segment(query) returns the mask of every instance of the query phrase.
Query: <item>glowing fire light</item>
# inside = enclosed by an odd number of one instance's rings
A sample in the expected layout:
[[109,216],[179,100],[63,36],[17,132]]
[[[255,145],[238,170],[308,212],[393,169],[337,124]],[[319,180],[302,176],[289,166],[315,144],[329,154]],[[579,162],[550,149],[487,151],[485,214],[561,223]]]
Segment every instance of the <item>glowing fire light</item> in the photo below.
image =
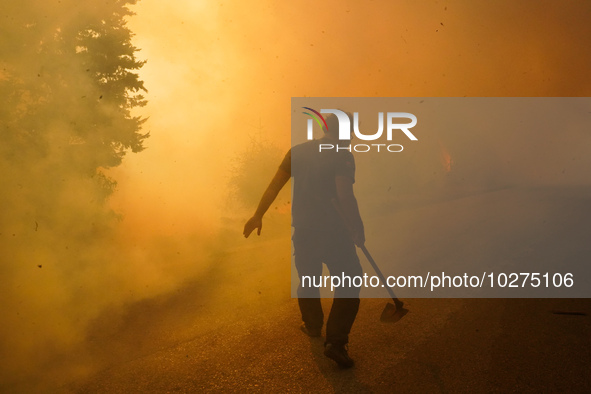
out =
[[441,144],[441,162],[446,172],[450,172],[452,168],[453,161],[449,153],[443,144]]

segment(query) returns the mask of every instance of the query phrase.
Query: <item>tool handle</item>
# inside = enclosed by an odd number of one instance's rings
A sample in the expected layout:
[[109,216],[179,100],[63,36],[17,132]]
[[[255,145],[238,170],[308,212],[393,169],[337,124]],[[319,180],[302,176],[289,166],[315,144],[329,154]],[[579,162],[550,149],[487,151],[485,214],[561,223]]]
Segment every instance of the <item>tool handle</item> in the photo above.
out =
[[[360,248],[363,252],[367,259],[370,263],[378,277],[397,307],[403,304],[396,296],[391,287],[389,287],[387,283],[383,274],[372,257],[365,245],[360,246]],[[351,232],[351,227],[336,199],[332,199],[333,206],[334,206],[338,214],[339,214],[348,230]]]
[[365,256],[370,263],[381,282],[386,289],[396,306],[401,303],[394,293],[391,287],[389,287],[387,283],[383,274],[372,257],[367,248],[363,244],[360,248],[363,252]]

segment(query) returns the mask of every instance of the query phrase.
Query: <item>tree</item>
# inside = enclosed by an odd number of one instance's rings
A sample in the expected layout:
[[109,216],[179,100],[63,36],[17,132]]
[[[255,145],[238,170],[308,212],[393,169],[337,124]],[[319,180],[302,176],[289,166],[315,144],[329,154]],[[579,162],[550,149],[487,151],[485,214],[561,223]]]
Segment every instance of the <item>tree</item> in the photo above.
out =
[[282,152],[274,145],[262,136],[259,132],[251,137],[250,144],[234,158],[229,181],[230,197],[233,203],[237,203],[242,207],[252,210],[256,208],[262,194],[266,188],[282,160]]
[[[119,165],[127,151],[140,152],[148,135],[140,133],[144,119],[132,115],[131,110],[146,103],[141,93],[146,90],[137,73],[144,63],[135,58],[138,49],[131,44],[132,33],[126,26],[126,18],[133,13],[127,8],[137,0],[108,0],[99,2],[88,0],[64,0],[57,2],[24,1],[6,2],[0,8],[0,41],[0,163],[5,187],[0,199],[4,206],[16,207],[26,205],[45,215],[62,204],[72,204],[72,199],[62,199],[64,194],[80,193],[82,198],[89,197],[95,207],[99,207],[113,190],[115,182],[104,175],[102,169]],[[89,205],[78,209],[89,210]]]
[[126,18],[132,14],[128,8],[136,0],[72,0],[42,1],[22,0],[17,2],[3,1],[0,5],[0,187],[0,272],[2,295],[0,302],[3,318],[0,329],[0,381],[6,386],[7,381],[27,381],[22,376],[35,376],[35,368],[51,361],[52,349],[63,349],[83,336],[84,325],[106,304],[113,300],[114,290],[106,291],[115,282],[118,271],[100,268],[115,264],[121,251],[109,240],[113,214],[104,203],[116,184],[103,173],[104,169],[119,165],[126,152],[140,152],[148,135],[140,132],[144,119],[132,115],[132,109],[146,104],[142,93],[146,90],[137,73],[144,63],[136,59],[137,49],[131,43],[132,34],[126,26]]

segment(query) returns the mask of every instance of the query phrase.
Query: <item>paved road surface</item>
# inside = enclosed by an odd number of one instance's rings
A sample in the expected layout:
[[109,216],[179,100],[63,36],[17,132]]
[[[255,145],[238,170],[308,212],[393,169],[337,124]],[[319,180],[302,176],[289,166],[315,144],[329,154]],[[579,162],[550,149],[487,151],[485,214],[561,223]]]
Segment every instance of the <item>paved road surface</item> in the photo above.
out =
[[[121,351],[120,360],[112,360],[107,368],[88,378],[62,388],[65,392],[191,392],[214,391],[333,392],[428,392],[551,391],[591,392],[591,304],[586,300],[412,300],[408,302],[411,312],[401,321],[393,325],[380,323],[378,318],[385,301],[378,300],[365,300],[352,336],[350,352],[358,364],[352,370],[342,370],[322,355],[322,340],[306,338],[298,329],[297,306],[293,301],[277,306],[272,313],[263,314],[255,308],[235,310],[235,320],[208,330],[196,328],[196,337],[166,346],[167,339],[142,330],[142,322],[130,323],[128,337],[134,343],[121,343],[121,348],[104,349],[113,356]],[[161,306],[146,306],[153,320],[170,318]],[[125,347],[137,349],[134,344],[152,349],[143,354],[128,359]],[[589,316],[555,314],[551,311],[584,312]]]
[[[171,293],[132,305],[124,310],[106,311],[91,325],[86,342],[76,351],[59,360],[39,377],[45,391],[68,393],[112,392],[119,393],[250,392],[508,392],[591,392],[591,300],[543,299],[406,299],[410,313],[397,324],[380,323],[379,317],[387,300],[364,299],[351,336],[350,353],[357,363],[354,369],[342,370],[322,355],[323,339],[310,339],[300,332],[297,302],[290,297],[289,233],[283,234],[268,220],[266,237],[230,242],[235,248],[214,247],[208,272]],[[587,211],[570,238],[565,232],[576,219],[569,216],[566,224],[558,221],[556,227],[561,234],[561,244],[572,257],[586,258],[589,253],[580,229],[585,227]],[[587,193],[568,203],[573,215],[586,207]],[[543,243],[534,251],[509,250],[519,256],[537,256],[545,251]],[[543,210],[550,222],[565,215],[554,209]],[[540,214],[525,211],[526,204],[520,204],[519,212],[538,218]],[[495,215],[488,214],[478,219],[495,224]],[[440,239],[435,253],[452,242]],[[544,226],[544,239],[558,239]],[[36,384],[32,378],[31,385],[21,381],[21,392]],[[471,247],[470,256],[478,259],[479,248]],[[561,213],[553,220],[551,212]],[[418,250],[414,245],[408,245],[409,250]],[[421,219],[414,213],[413,221]],[[270,238],[276,232],[280,238]]]

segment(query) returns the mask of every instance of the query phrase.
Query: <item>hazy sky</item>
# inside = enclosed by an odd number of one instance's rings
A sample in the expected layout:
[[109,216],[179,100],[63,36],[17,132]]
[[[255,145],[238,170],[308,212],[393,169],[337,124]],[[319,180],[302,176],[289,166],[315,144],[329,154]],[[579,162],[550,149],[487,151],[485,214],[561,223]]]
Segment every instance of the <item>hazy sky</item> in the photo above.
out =
[[[174,233],[200,220],[213,220],[220,215],[215,206],[224,197],[230,160],[258,131],[282,149],[289,148],[290,97],[300,96],[587,96],[591,91],[588,73],[591,57],[588,47],[591,36],[591,2],[516,1],[374,1],[370,2],[338,1],[257,2],[180,0],[173,2],[143,0],[132,9],[138,14],[130,19],[129,26],[135,33],[134,44],[140,48],[139,58],[149,60],[140,73],[148,89],[149,104],[142,112],[150,117],[145,128],[152,133],[145,152],[127,157],[123,166],[112,172],[119,181],[119,192],[112,201],[126,212],[128,220],[148,224],[158,220],[161,231]],[[133,212],[133,207],[152,207],[149,218]]]

